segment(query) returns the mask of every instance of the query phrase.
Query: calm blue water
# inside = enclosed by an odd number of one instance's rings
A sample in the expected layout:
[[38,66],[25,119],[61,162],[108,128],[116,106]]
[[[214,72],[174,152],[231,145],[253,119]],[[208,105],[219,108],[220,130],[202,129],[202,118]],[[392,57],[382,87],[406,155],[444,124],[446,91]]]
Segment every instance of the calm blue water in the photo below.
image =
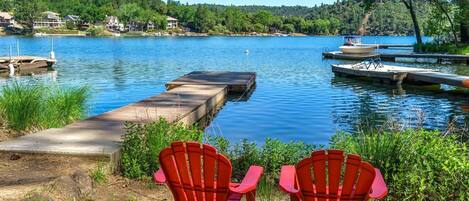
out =
[[[325,50],[335,50],[342,42],[342,37],[251,37],[153,38],[98,38],[54,37],[54,48],[59,61],[55,67],[57,72],[56,76],[48,74],[38,76],[3,79],[3,83],[15,80],[38,82],[52,82],[67,86],[88,85],[92,90],[92,97],[89,103],[89,115],[96,115],[164,91],[164,83],[195,70],[255,71],[258,75],[256,89],[247,101],[236,102],[232,101],[226,103],[206,130],[208,133],[222,135],[236,141],[245,138],[262,142],[267,137],[279,138],[283,140],[303,140],[309,143],[319,143],[326,144],[331,136],[339,130],[353,130],[359,122],[371,116],[381,120],[389,117],[398,120],[404,124],[414,125],[421,110],[424,114],[424,123],[426,127],[444,129],[452,119],[463,123],[469,115],[461,110],[461,105],[469,104],[468,95],[452,94],[444,90],[421,90],[405,86],[403,90],[396,87],[344,78],[336,78],[331,71],[330,64],[343,62],[335,60],[323,60],[321,54]],[[0,55],[8,55],[7,47],[11,44],[15,46],[17,39],[21,45],[21,53],[46,56],[50,50],[50,38],[1,37],[0,42]],[[376,43],[414,43],[414,37],[366,37],[363,42]],[[420,64],[405,64],[412,66],[429,67],[467,75],[467,66],[436,65]],[[250,54],[243,53],[247,48]]]

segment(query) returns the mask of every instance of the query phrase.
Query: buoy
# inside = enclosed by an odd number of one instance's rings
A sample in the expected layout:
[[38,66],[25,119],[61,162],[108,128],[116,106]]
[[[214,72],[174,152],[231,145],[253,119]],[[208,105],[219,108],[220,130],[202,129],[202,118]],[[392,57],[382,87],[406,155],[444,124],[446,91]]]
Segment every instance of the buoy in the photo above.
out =
[[10,63],[9,65],[8,63],[9,72],[9,76],[14,76],[15,70],[14,65]]
[[247,48],[245,51],[245,54],[249,54],[249,50]]
[[50,58],[51,60],[55,60],[55,55],[54,51],[51,51],[50,54]]

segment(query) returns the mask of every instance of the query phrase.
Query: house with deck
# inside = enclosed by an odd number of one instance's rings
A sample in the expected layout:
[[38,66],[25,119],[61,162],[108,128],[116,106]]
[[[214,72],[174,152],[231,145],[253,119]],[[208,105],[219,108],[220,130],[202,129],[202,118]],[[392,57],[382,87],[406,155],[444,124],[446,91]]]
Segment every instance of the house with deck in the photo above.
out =
[[13,26],[15,22],[13,17],[10,13],[6,12],[0,12],[0,26],[5,27],[9,27]]
[[65,23],[61,18],[59,14],[54,12],[48,11],[41,13],[41,17],[38,19],[34,21],[33,29],[49,28],[50,29],[57,28],[61,27],[65,25]]
[[105,22],[104,22],[107,29],[111,31],[122,31],[124,30],[124,26],[121,22],[120,24],[118,17],[114,16],[106,16]]
[[178,19],[168,16],[167,17],[167,27],[168,31],[170,29],[174,29],[178,28]]

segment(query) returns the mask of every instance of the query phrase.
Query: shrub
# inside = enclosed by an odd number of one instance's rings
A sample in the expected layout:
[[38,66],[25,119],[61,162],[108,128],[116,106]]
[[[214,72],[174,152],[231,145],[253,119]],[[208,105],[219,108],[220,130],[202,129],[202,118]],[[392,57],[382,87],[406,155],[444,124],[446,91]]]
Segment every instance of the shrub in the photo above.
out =
[[62,88],[55,86],[32,85],[28,84],[15,82],[9,85],[5,85],[2,89],[0,96],[0,115],[6,123],[8,128],[17,131],[23,131],[33,129],[41,129],[55,127],[61,127],[83,117],[86,111],[85,104],[89,95],[87,87],[80,87]]
[[414,46],[414,50],[418,52],[442,53],[461,54],[469,54],[469,45],[467,44],[459,44],[457,47],[455,44],[449,43],[443,43],[441,44],[433,42],[423,44]]
[[208,137],[209,143],[216,147],[219,152],[229,157],[232,163],[233,169],[233,178],[238,181],[241,181],[245,175],[248,169],[252,165],[258,165],[264,167],[264,173],[258,186],[257,192],[260,199],[265,200],[272,200],[284,196],[284,194],[278,191],[278,180],[281,166],[286,165],[295,164],[304,158],[309,156],[313,150],[318,149],[318,146],[310,145],[300,142],[291,142],[285,143],[279,140],[267,138],[263,145],[259,146],[253,142],[249,142],[245,139],[231,147],[227,139],[222,137]]
[[355,135],[340,133],[333,137],[331,145],[334,148],[345,150],[346,152],[359,154],[365,159],[381,170],[384,176],[389,189],[387,200],[469,200],[469,161],[467,157],[467,148],[465,144],[461,144],[452,136],[442,136],[440,132],[423,130],[424,129],[414,130],[410,129],[404,131],[373,133],[359,133]]
[[161,118],[154,122],[141,125],[142,124],[127,123],[125,126],[126,134],[124,135],[124,139],[122,147],[122,172],[125,177],[134,178],[139,178],[150,175],[159,168],[158,155],[164,148],[169,146],[174,141],[194,141],[201,142],[202,140],[203,133],[197,126],[191,127],[187,127],[180,123],[169,123],[163,118]]

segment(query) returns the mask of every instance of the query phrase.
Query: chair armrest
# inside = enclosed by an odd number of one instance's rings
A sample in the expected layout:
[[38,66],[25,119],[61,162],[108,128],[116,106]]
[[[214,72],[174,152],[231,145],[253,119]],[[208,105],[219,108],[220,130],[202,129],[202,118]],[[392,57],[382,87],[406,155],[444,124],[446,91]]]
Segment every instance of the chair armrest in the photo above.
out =
[[300,190],[295,188],[296,178],[296,170],[295,166],[289,165],[285,165],[287,166],[282,166],[280,175],[279,184],[280,189],[287,193],[294,194],[298,194]]
[[234,187],[235,186],[230,186],[230,191],[234,192],[235,193],[244,194],[256,189],[257,183],[258,185],[259,180],[263,173],[263,167],[257,166],[251,166],[242,181],[238,186]]
[[388,191],[387,186],[381,173],[379,169],[375,168],[376,175],[371,188],[371,192],[369,196],[370,198],[377,199],[381,199],[385,197],[387,195]]
[[154,182],[158,184],[162,184],[166,182],[166,178],[162,169],[159,169],[158,171],[154,173]]

